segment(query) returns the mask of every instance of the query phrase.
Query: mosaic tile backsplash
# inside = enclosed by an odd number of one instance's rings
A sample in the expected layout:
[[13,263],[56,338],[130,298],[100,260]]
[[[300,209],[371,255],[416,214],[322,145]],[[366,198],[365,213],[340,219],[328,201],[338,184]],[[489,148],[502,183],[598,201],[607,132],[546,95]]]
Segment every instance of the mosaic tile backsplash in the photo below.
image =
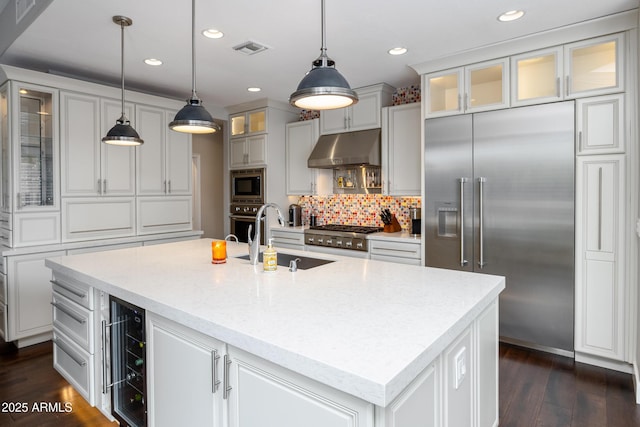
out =
[[381,209],[387,208],[395,215],[404,230],[409,230],[411,226],[409,215],[409,207],[421,207],[421,197],[398,197],[368,194],[347,195],[335,194],[327,196],[300,196],[298,203],[302,208],[302,219],[304,224],[308,224],[310,215],[315,214],[318,219],[318,225],[333,223],[349,225],[374,226],[382,227],[383,223],[379,215]]

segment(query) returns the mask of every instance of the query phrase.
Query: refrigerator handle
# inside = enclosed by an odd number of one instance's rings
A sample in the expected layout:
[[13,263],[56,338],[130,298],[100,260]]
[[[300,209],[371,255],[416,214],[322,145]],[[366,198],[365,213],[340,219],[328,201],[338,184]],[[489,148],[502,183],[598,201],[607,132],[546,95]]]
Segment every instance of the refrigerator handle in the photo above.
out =
[[468,264],[465,258],[465,248],[464,227],[465,223],[464,216],[464,185],[468,179],[462,176],[460,179],[460,240],[460,266],[463,267]]
[[479,260],[478,265],[481,270],[486,264],[484,261],[484,216],[483,212],[484,198],[483,194],[484,188],[484,184],[486,181],[485,177],[478,177],[479,189]]

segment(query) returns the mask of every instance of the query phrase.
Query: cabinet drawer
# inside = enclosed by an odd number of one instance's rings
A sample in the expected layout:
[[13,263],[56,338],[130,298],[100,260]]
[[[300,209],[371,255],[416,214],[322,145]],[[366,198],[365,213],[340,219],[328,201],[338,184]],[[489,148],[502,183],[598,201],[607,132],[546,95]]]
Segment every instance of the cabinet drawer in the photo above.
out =
[[384,241],[370,240],[369,243],[371,254],[405,258],[420,259],[421,244],[417,243],[396,242]]
[[7,336],[7,312],[6,305],[4,304],[0,304],[0,337],[4,340],[6,340]]
[[95,405],[95,396],[93,384],[93,379],[95,374],[94,357],[80,347],[54,327],[53,334],[53,364],[55,369],[93,406]]
[[62,210],[62,242],[68,242],[117,237],[135,236],[135,203],[133,197],[93,198],[71,198],[63,199]]
[[277,230],[271,230],[271,237],[272,237],[274,246],[281,247],[286,247],[303,250],[305,241],[303,233],[295,233]]
[[93,316],[91,311],[75,303],[54,291],[52,299],[53,313],[53,326],[70,337],[85,350],[92,354],[93,352],[93,336],[92,332],[94,323]]
[[370,259],[375,260],[391,262],[402,264],[413,265],[419,266],[422,265],[420,259],[411,258],[407,258],[396,256],[390,256],[382,255],[372,254]]
[[186,231],[192,231],[192,200],[191,196],[178,196],[176,197],[139,197],[137,200],[137,220],[138,234],[142,235],[147,234],[153,234],[161,232]]
[[53,291],[90,310],[93,310],[94,304],[93,292],[84,284],[61,274],[56,274],[54,278],[51,282],[53,287]]
[[7,297],[7,278],[6,274],[0,274],[0,304],[6,304],[8,300]]
[[50,213],[35,213],[16,214],[15,217],[14,237],[13,246],[18,247],[60,243],[61,236],[60,227],[60,213],[56,212]]

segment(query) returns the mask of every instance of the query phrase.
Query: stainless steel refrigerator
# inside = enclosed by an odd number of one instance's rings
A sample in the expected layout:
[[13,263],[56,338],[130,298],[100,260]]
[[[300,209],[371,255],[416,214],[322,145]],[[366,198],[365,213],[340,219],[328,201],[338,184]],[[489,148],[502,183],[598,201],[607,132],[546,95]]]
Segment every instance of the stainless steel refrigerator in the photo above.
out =
[[500,296],[500,340],[568,355],[574,354],[574,106],[573,101],[430,119],[425,120],[425,203],[423,215],[426,229],[425,259],[428,266],[506,276],[506,288]]

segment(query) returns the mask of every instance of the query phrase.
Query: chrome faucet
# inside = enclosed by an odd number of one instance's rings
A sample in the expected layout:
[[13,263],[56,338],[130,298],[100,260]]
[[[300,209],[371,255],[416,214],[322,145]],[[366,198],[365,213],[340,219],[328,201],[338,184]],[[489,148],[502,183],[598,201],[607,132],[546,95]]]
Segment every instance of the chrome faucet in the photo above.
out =
[[284,228],[285,222],[284,217],[278,205],[274,203],[268,203],[261,206],[256,214],[255,225],[255,234],[253,240],[251,238],[252,227],[250,223],[248,230],[249,260],[251,264],[254,265],[258,264],[260,241],[260,222],[263,218],[263,213],[266,208],[271,207],[277,211],[279,224]]

